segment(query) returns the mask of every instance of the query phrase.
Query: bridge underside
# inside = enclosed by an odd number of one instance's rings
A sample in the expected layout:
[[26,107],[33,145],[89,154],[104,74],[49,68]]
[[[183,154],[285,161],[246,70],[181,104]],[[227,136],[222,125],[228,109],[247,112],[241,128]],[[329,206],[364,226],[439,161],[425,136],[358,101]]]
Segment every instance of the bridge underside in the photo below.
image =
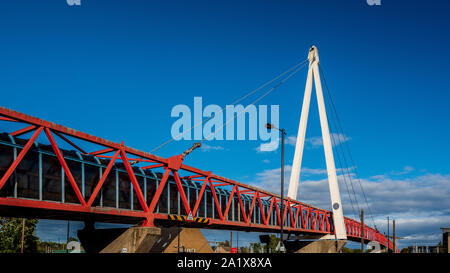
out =
[[[95,213],[75,211],[69,210],[65,211],[54,209],[35,208],[29,206],[20,206],[0,205],[0,216],[5,217],[30,218],[56,220],[65,220],[87,222],[97,222],[132,225],[140,225],[147,219],[144,215],[140,217],[136,216],[118,215],[113,215],[101,213]],[[175,227],[226,230],[232,230],[248,232],[279,233],[279,226],[266,226],[257,224],[248,226],[243,226],[238,223],[230,224],[222,224],[212,221],[207,224],[191,221],[183,221],[171,220],[166,214],[155,214],[155,226],[161,228],[168,228]],[[284,232],[295,236],[299,235],[305,238],[317,238],[329,234],[325,232],[312,232],[305,230],[295,230],[285,227]],[[361,237],[348,236],[348,240],[357,242],[361,241]],[[26,204],[33,200],[21,200],[22,205]],[[0,202],[4,202],[5,198],[0,198]],[[372,240],[366,239],[365,244]],[[9,201],[7,203],[15,203]]]
[[[97,208],[97,213],[87,212],[83,212],[81,207],[77,205],[67,204],[65,208],[70,208],[69,210],[38,208],[31,206],[36,205],[36,201],[32,200],[6,200],[10,198],[0,198],[0,203],[5,202],[11,204],[20,203],[20,206],[4,205],[0,205],[0,216],[7,217],[29,218],[59,220],[65,220],[87,222],[98,222],[135,225],[141,225],[146,219],[146,215],[142,214],[141,216],[137,215],[134,216],[128,215],[129,211],[126,212],[118,210],[113,210],[118,214],[107,214],[112,211],[108,209]],[[154,219],[155,226],[163,228],[176,226],[194,228],[200,228],[224,230],[234,230],[252,232],[279,232],[279,226],[268,226],[261,224],[242,225],[242,223],[234,222],[224,224],[217,220],[203,218],[195,218],[196,221],[183,220],[187,217],[185,215],[182,220],[173,220],[166,214],[154,213],[155,221]],[[295,230],[288,227],[284,227],[285,232],[289,232],[296,235],[303,234],[317,235],[321,234],[325,235],[330,233],[304,230]],[[199,219],[203,219],[209,222],[205,224],[198,221]]]

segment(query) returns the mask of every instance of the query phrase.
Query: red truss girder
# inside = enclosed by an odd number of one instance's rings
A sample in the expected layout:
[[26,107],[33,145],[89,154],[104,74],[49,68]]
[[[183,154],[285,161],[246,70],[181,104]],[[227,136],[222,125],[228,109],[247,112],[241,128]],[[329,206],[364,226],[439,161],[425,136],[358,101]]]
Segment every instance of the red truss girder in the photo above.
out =
[[[280,211],[281,207],[280,196],[255,187],[247,185],[183,164],[183,157],[179,155],[168,158],[164,158],[128,147],[121,143],[116,143],[75,130],[2,107],[0,107],[0,120],[24,123],[26,127],[10,134],[16,136],[34,132],[19,154],[0,180],[0,190],[14,171],[42,131],[44,131],[69,181],[70,186],[74,191],[80,204],[71,204],[34,200],[25,200],[14,198],[0,197],[0,205],[16,206],[68,211],[137,217],[144,219],[143,225],[154,225],[154,219],[168,219],[167,215],[154,212],[169,177],[172,173],[186,214],[195,216],[208,184],[209,185],[219,219],[210,219],[209,225],[234,226],[253,229],[276,230],[280,228],[280,215],[283,214],[285,232],[328,234],[333,233],[331,212],[286,198],[284,202],[284,211]],[[53,133],[82,153],[110,159],[106,169],[101,176],[88,200],[85,200],[54,138]],[[98,207],[92,206],[114,164],[118,160],[122,160],[142,210],[123,210]],[[163,168],[164,172],[158,187],[149,204],[147,203],[131,166],[137,162],[153,163],[141,169]],[[202,186],[194,206],[191,209],[181,182],[181,178],[202,182]],[[348,238],[353,239],[361,238],[361,223],[345,217]],[[388,243],[392,249],[392,242],[388,241],[385,236],[370,227],[365,226],[364,239],[377,241],[384,245]],[[228,214],[234,195],[236,195],[243,221],[232,221],[228,219]],[[102,146],[101,150],[88,152],[81,148],[71,141],[67,137],[89,142]],[[227,203],[221,206],[216,193],[216,187],[228,186],[232,187]],[[262,224],[251,223],[250,220],[253,215],[257,202],[259,206],[259,212]],[[250,207],[247,209],[243,202],[243,195],[248,196],[251,201]],[[266,198],[270,203],[267,213],[263,208],[262,198]],[[179,169],[191,173],[191,175],[180,178]],[[276,223],[269,224],[273,215],[273,208],[277,217]],[[103,155],[112,152],[112,156]],[[137,156],[132,159],[129,155]],[[290,225],[286,225],[289,219]]]

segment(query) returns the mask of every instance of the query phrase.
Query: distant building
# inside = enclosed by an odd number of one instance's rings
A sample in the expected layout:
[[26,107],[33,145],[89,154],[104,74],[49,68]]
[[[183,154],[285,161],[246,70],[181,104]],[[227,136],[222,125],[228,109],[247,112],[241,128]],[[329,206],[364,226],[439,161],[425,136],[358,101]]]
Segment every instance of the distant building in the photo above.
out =
[[445,252],[450,253],[449,240],[448,241],[450,233],[450,228],[441,228],[441,229],[443,233],[443,238],[442,243],[443,241],[443,248],[447,251]]
[[439,253],[439,247],[437,246],[420,246],[416,245],[414,246],[409,246],[408,248],[408,252],[411,253]]
[[440,244],[437,246],[421,246],[417,245],[411,246],[408,247],[408,253],[450,253],[449,248],[449,242],[450,228],[441,228],[441,229],[443,233],[442,245]]

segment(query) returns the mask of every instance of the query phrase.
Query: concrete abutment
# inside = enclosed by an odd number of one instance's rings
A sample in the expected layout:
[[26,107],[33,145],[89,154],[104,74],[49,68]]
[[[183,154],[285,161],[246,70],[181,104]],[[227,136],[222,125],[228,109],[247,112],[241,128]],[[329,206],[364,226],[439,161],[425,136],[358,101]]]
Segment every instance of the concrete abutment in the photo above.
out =
[[126,228],[95,229],[92,224],[86,224],[84,229],[78,231],[78,237],[83,247],[87,253],[167,253],[186,252],[209,253],[213,252],[208,242],[199,229],[195,228],[187,228],[171,227],[163,228],[138,226],[134,227]]

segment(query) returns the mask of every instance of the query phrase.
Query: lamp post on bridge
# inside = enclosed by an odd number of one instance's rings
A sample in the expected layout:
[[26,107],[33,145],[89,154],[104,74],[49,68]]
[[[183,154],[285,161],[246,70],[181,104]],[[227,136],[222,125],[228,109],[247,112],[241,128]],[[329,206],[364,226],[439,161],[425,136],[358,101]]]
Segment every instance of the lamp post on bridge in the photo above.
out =
[[276,129],[281,132],[282,137],[281,158],[281,189],[280,193],[281,203],[280,224],[281,222],[280,229],[280,249],[283,253],[285,250],[283,240],[283,236],[284,216],[284,148],[285,136],[286,134],[285,129],[281,129],[274,126],[273,124],[267,123],[265,127],[270,130],[271,129]]

